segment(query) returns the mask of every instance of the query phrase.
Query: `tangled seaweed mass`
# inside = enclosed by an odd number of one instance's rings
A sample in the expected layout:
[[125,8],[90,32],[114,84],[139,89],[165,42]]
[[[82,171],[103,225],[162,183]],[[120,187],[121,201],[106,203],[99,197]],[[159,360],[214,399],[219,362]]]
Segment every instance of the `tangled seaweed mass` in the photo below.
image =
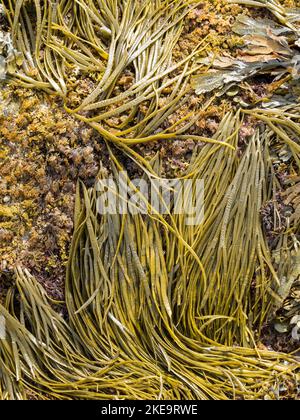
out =
[[[65,303],[53,300],[26,267],[16,265],[14,285],[7,290],[0,308],[0,315],[5,321],[5,336],[0,341],[0,399],[265,399],[281,398],[280,390],[289,388],[295,398],[299,381],[299,357],[270,350],[257,344],[264,327],[280,308],[298,329],[300,303],[291,297],[298,293],[300,272],[300,204],[299,200],[300,138],[299,72],[300,60],[300,9],[291,9],[278,0],[240,0],[224,2],[236,5],[238,12],[232,29],[239,40],[234,53],[215,54],[210,34],[199,37],[187,53],[180,54],[178,47],[188,18],[201,15],[202,2],[175,0],[1,0],[0,12],[5,22],[4,30],[0,32],[0,79],[11,86],[35,90],[48,97],[56,97],[65,113],[96,131],[110,158],[110,170],[116,181],[126,158],[147,178],[164,176],[159,154],[149,159],[141,151],[144,144],[194,141],[191,159],[181,178],[205,181],[205,216],[202,225],[186,226],[181,215],[139,214],[99,215],[97,211],[98,189],[78,181],[75,203],[74,228],[65,280]],[[220,103],[224,98],[230,101],[212,135],[194,129],[196,123],[214,103]],[[268,79],[268,90],[260,94],[252,88],[251,81],[255,77]],[[192,93],[199,95],[194,111],[187,111]],[[74,80],[85,82],[87,87],[74,95]],[[246,13],[253,7],[257,16]],[[97,179],[106,175],[103,167]],[[269,18],[261,18],[261,9]],[[143,197],[149,210],[152,205]]]

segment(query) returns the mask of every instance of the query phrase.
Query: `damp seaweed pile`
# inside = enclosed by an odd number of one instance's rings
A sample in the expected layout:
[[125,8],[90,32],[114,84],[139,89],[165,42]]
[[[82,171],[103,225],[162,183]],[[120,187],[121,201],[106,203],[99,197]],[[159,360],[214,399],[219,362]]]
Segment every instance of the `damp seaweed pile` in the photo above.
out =
[[[16,265],[13,286],[8,289],[0,307],[0,316],[5,320],[6,334],[0,341],[0,399],[270,399],[299,398],[299,356],[270,350],[260,342],[266,322],[277,317],[276,326],[290,325],[295,342],[299,335],[300,218],[299,188],[300,182],[300,108],[298,104],[299,10],[286,8],[280,1],[238,1],[234,2],[269,13],[269,18],[258,23],[248,12],[237,15],[233,30],[240,38],[237,49],[215,57],[209,37],[199,38],[188,54],[175,54],[187,19],[201,16],[201,2],[179,0],[75,0],[46,1],[1,0],[7,23],[7,37],[12,40],[13,66],[4,65],[6,82],[11,86],[37,90],[46,97],[53,98],[69,118],[94,130],[105,147],[110,164],[108,169],[102,166],[93,187],[78,180],[75,200],[74,229],[67,265],[64,303],[49,297],[42,286],[25,266]],[[193,225],[185,224],[185,216],[171,211],[164,215],[155,210],[143,192],[134,187],[137,196],[147,210],[146,214],[98,214],[99,200],[103,200],[97,185],[109,173],[117,182],[129,163],[150,184],[164,177],[160,154],[143,155],[143,145],[194,141],[189,163],[181,173],[181,180],[204,180],[204,223]],[[194,128],[212,104],[221,104],[226,109],[212,135]],[[256,93],[252,82],[255,77],[270,77],[269,88]],[[189,193],[192,202],[198,190],[192,187]],[[198,96],[192,112],[186,106]],[[125,184],[133,185],[129,174]]]

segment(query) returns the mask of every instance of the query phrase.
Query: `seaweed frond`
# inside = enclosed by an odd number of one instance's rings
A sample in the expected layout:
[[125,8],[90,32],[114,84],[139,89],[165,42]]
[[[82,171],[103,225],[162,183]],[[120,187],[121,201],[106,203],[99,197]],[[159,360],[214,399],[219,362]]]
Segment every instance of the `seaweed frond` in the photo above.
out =
[[[269,154],[270,135],[267,129],[255,133],[241,158],[234,151],[242,121],[240,114],[229,113],[224,118],[214,139],[216,143],[206,145],[194,154],[191,165],[184,177],[191,180],[204,179],[207,185],[205,196],[207,206],[203,223],[195,226],[186,225],[183,215],[161,215],[151,209],[151,205],[141,191],[137,192],[146,209],[146,214],[99,214],[99,200],[105,200],[98,185],[101,175],[93,188],[88,189],[82,184],[78,186],[75,213],[75,225],[66,279],[67,322],[52,307],[43,289],[25,269],[16,270],[16,289],[9,292],[4,306],[0,306],[0,314],[7,323],[7,337],[0,341],[1,364],[0,391],[2,399],[26,399],[30,394],[41,398],[80,399],[257,399],[272,395],[272,390],[287,380],[293,381],[299,363],[292,356],[256,349],[255,336],[282,296],[282,276],[290,272],[288,246],[290,232],[284,233],[277,249],[286,257],[277,271],[278,262],[264,238],[260,217],[261,207],[270,197],[273,180]],[[111,152],[114,178],[118,184],[122,165]],[[234,148],[226,148],[217,142],[222,140]],[[159,165],[153,161],[155,171],[159,176]],[[145,170],[145,177],[151,179],[152,174]],[[130,178],[121,181],[132,185]],[[196,192],[192,187],[191,199]]]
[[[199,3],[180,0],[114,1],[107,2],[84,0],[73,2],[63,0],[52,2],[46,0],[30,1],[18,1],[9,1],[7,8],[14,44],[23,58],[23,66],[10,75],[20,84],[60,95],[64,100],[66,110],[92,126],[107,140],[119,144],[131,145],[161,139],[173,139],[177,136],[182,136],[192,126],[199,116],[199,111],[192,115],[185,116],[180,123],[187,123],[178,129],[177,124],[158,134],[159,129],[171,114],[181,109],[188,101],[187,93],[191,91],[189,84],[190,77],[203,66],[195,63],[194,57],[200,53],[205,46],[205,39],[201,40],[189,55],[179,60],[174,60],[173,53],[182,32],[185,17]],[[71,89],[69,77],[70,71],[85,74],[94,74],[95,83],[91,91],[81,98],[74,108],[69,97]],[[130,81],[125,91],[120,90],[123,76]]]

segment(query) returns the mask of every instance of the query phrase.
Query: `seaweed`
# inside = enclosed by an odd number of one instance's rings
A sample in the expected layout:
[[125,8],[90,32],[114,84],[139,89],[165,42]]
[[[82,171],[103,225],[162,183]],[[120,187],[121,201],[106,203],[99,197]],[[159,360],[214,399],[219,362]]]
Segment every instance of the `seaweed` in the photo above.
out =
[[277,90],[284,83],[292,83],[299,79],[299,62],[300,58],[298,49],[299,33],[295,28],[291,29],[289,25],[285,22],[285,26],[274,23],[272,20],[264,19],[255,20],[243,14],[238,16],[232,30],[242,37],[243,46],[237,50],[238,53],[235,59],[228,54],[217,58],[212,54],[205,58],[197,61],[212,68],[208,71],[192,77],[192,84],[197,94],[201,94],[214,91],[220,91],[219,95],[222,95],[235,85],[259,75],[271,75],[275,81],[274,84]]
[[[194,63],[194,57],[200,53],[205,46],[204,38],[189,55],[178,62],[173,62],[172,53],[182,32],[184,19],[198,3],[179,0],[161,0],[141,2],[133,1],[109,2],[103,2],[101,9],[88,0],[75,2],[63,1],[54,3],[46,1],[26,2],[21,1],[9,2],[8,13],[14,43],[24,60],[22,65],[17,71],[9,73],[20,85],[41,89],[48,93],[55,93],[63,98],[66,110],[95,129],[107,140],[121,146],[148,142],[159,139],[184,138],[184,134],[196,121],[199,114],[185,116],[182,121],[190,120],[179,130],[172,126],[164,131],[158,130],[164,120],[187,102],[190,78],[201,66]],[[70,87],[66,76],[70,70],[83,73],[94,72],[97,82],[91,92],[82,99],[80,105],[74,108],[68,98]],[[116,86],[126,71],[131,73],[132,83],[124,92],[118,92]],[[171,93],[165,97],[166,105],[161,105],[162,93],[171,88]],[[146,113],[141,113],[141,106],[146,106]],[[198,137],[199,142],[206,139]]]
[[[208,186],[206,193],[207,210],[204,224],[197,226],[186,226],[181,215],[162,215],[150,211],[145,215],[140,214],[98,215],[99,187],[88,189],[82,183],[78,184],[74,219],[75,224],[66,278],[66,301],[68,321],[64,320],[51,306],[45,292],[26,269],[18,268],[16,272],[16,289],[11,289],[0,312],[6,321],[8,338],[0,341],[2,375],[0,381],[1,399],[25,399],[29,394],[40,398],[75,399],[241,399],[274,398],[272,388],[296,379],[298,361],[291,356],[258,349],[255,344],[256,331],[260,329],[282,296],[282,270],[289,270],[289,249],[286,244],[290,242],[291,230],[286,231],[278,248],[286,257],[280,259],[281,268],[276,271],[272,253],[264,239],[260,219],[260,207],[270,196],[270,189],[265,180],[273,181],[268,153],[270,138],[267,131],[255,133],[242,158],[233,150],[237,145],[242,121],[240,113],[235,116],[229,113],[224,118],[214,138],[234,146],[227,149],[219,144],[209,144],[195,151],[191,166],[184,175],[186,179],[205,179]],[[116,181],[122,166],[110,150],[114,162],[113,171]],[[159,176],[159,161],[151,164]],[[274,130],[273,134],[281,142],[287,141]],[[20,295],[20,310],[16,308],[16,294]],[[152,204],[142,197],[149,210]]]
[[[222,56],[214,60],[207,50],[206,38],[202,38],[193,50],[179,61],[173,58],[174,49],[182,33],[186,16],[197,9],[198,2],[178,0],[117,1],[65,0],[56,1],[36,0],[2,0],[11,32],[13,47],[22,58],[12,69],[5,65],[6,80],[15,85],[38,90],[49,96],[59,98],[65,111],[79,122],[97,131],[110,159],[113,178],[118,183],[126,158],[149,183],[163,178],[159,155],[149,161],[134,146],[162,140],[191,140],[196,142],[190,163],[180,179],[205,182],[205,214],[203,223],[192,225],[185,224],[185,216],[172,213],[177,203],[173,201],[167,214],[160,214],[140,191],[134,189],[146,213],[99,214],[99,183],[108,173],[101,169],[94,185],[90,188],[79,179],[75,201],[74,229],[66,272],[65,303],[49,297],[36,277],[19,264],[15,270],[15,283],[7,292],[0,309],[0,318],[5,321],[5,337],[0,338],[0,398],[4,400],[36,398],[43,399],[281,399],[280,389],[299,384],[299,357],[264,349],[260,341],[263,328],[283,308],[293,329],[292,336],[298,338],[298,303],[290,297],[297,294],[299,283],[299,190],[300,150],[299,107],[293,96],[252,104],[239,104],[230,112],[225,112],[213,136],[197,135],[191,128],[219,95],[218,90],[230,93],[232,86],[258,74],[273,74],[275,88],[298,79],[298,10],[286,10],[277,0],[237,1],[243,5],[268,8],[280,24],[263,23],[258,27],[251,18],[239,17],[234,28],[247,44],[238,57]],[[195,107],[192,113],[179,113],[195,90],[200,94],[210,92],[215,94]],[[12,219],[19,208],[0,205],[0,217]],[[87,83],[74,100],[73,89],[74,78]],[[166,124],[167,118],[174,113],[181,115],[174,123]],[[194,200],[198,191],[191,186],[188,199]],[[268,205],[273,211],[273,220],[269,221]],[[165,207],[164,195],[159,194],[160,204]],[[134,186],[129,175],[124,182]],[[281,209],[276,200],[279,195],[283,204]],[[280,170],[276,170],[275,159],[280,161]],[[240,135],[248,124],[248,135]],[[249,37],[249,27],[256,33]],[[216,67],[214,72],[208,71],[211,65]]]

